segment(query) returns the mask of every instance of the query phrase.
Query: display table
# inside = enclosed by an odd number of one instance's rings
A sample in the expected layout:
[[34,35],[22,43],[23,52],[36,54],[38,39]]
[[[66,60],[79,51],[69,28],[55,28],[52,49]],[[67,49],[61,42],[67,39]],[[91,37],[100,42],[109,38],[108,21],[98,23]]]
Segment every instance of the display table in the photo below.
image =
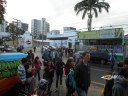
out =
[[21,59],[26,57],[27,55],[28,54],[20,53],[4,53],[0,54],[0,96],[1,96],[5,93],[9,91],[12,87],[14,87],[17,82],[17,69],[19,65],[20,63],[21,65]]

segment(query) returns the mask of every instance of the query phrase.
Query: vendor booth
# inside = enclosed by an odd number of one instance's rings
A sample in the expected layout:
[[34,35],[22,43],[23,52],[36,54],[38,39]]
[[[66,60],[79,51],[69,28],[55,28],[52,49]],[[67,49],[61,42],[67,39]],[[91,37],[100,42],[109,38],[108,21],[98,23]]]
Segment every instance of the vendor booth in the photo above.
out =
[[115,54],[116,52],[117,57],[117,61],[121,61],[123,60],[124,48],[124,40],[123,36],[124,38],[124,33],[123,28],[115,28],[111,29],[97,30],[94,30],[90,32],[86,31],[87,32],[79,32],[78,36],[80,40],[83,40],[84,42],[84,48],[86,48],[90,46],[90,47],[93,46],[97,48],[97,50],[101,50],[105,49],[110,50],[114,50]]
[[10,89],[16,85],[17,81],[17,69],[19,65],[20,63],[21,65],[21,61],[20,60],[25,57],[27,56],[27,54],[19,53],[1,53],[0,56],[0,96],[4,96],[2,95],[4,94],[10,90]]

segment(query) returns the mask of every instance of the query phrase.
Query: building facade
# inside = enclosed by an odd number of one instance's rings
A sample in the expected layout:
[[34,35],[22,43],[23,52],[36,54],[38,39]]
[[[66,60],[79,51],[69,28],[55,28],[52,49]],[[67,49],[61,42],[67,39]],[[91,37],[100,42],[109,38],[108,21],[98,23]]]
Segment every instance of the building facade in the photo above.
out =
[[33,36],[35,39],[38,38],[40,31],[41,26],[40,25],[40,20],[34,19],[31,21],[31,32]]
[[0,32],[6,32],[6,29],[8,22],[4,20],[3,20],[1,25],[0,23]]
[[49,32],[50,28],[50,25],[46,20],[45,18],[41,18],[41,20],[33,19],[31,22],[31,32],[33,35],[35,39],[42,39],[42,36],[44,40],[45,38],[43,37],[47,35],[46,34]]
[[16,22],[13,21],[12,23],[16,26],[19,26],[17,27],[25,31],[28,31],[28,27],[29,27],[27,23],[23,23],[22,21],[15,19],[18,21]]
[[49,44],[52,46],[59,47],[57,48],[63,47],[70,48],[74,48],[78,49],[84,45],[80,46],[78,45],[82,43],[80,42],[82,41],[78,40],[78,32],[75,28],[73,31],[71,27],[65,27],[63,28],[63,32],[61,35],[60,32],[58,30],[54,30],[49,33],[47,33],[47,39],[51,40],[52,42]]

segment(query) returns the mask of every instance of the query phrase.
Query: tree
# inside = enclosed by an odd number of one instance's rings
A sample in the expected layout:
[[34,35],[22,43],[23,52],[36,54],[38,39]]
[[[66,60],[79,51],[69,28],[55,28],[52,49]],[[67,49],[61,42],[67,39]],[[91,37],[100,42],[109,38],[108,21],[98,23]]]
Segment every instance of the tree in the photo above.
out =
[[5,10],[6,4],[6,0],[0,0],[0,25],[4,19]]
[[77,16],[80,12],[84,11],[83,12],[82,19],[84,19],[86,14],[88,15],[88,19],[87,24],[88,31],[91,31],[92,22],[92,18],[95,13],[95,17],[98,17],[98,9],[101,14],[103,7],[108,13],[109,11],[110,6],[109,3],[105,2],[104,1],[104,0],[100,2],[99,0],[82,0],[82,1],[77,3],[74,8],[75,11]]
[[7,26],[6,31],[11,33],[13,41],[13,45],[16,38],[17,38],[17,48],[18,46],[18,36],[25,33],[25,31],[19,28],[15,25],[12,23],[11,23]]

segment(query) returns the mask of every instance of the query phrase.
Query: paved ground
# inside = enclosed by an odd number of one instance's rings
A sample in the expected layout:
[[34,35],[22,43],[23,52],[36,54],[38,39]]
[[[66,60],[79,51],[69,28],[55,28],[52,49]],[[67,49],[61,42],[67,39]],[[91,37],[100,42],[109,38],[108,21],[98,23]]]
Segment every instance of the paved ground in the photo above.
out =
[[[63,76],[63,84],[58,87],[58,91],[55,91],[55,87],[56,77],[54,76],[53,82],[51,90],[53,91],[51,95],[52,96],[66,96],[66,91],[65,80],[65,76]],[[103,87],[103,86],[100,85],[95,83],[92,83],[89,89],[88,96],[100,96],[100,93]],[[42,51],[38,50],[35,52],[35,56],[39,56],[40,58],[40,60],[42,60],[41,57],[41,52]],[[66,61],[65,57],[64,60],[65,61]],[[42,72],[40,73],[43,73],[43,69]],[[74,95],[77,96],[77,94]],[[42,76],[42,75],[41,74],[41,76]]]

